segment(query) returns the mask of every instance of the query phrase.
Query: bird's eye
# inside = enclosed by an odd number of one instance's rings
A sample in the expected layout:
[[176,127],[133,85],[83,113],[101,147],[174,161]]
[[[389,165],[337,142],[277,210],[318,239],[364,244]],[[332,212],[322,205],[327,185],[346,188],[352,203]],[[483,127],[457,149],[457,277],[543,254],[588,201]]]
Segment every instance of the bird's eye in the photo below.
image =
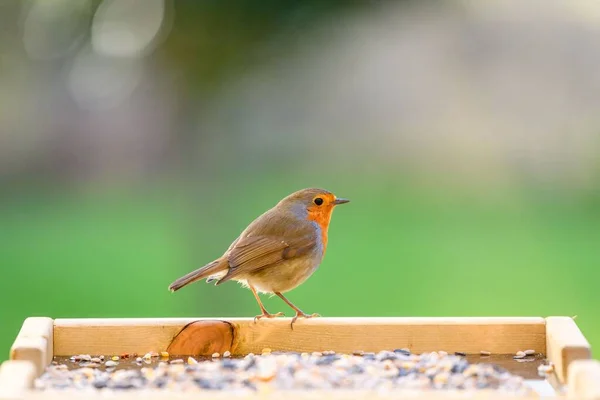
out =
[[314,203],[318,206],[322,205],[323,203],[323,199],[319,197],[318,197],[314,199]]

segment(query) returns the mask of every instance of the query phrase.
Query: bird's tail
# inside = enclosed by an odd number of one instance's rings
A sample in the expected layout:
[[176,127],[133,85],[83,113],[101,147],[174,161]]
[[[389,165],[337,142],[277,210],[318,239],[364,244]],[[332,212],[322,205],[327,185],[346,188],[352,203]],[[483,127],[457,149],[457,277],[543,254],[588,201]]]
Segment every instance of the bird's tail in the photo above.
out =
[[174,292],[185,286],[189,284],[203,279],[219,273],[220,272],[227,272],[223,270],[225,270],[228,266],[227,260],[222,258],[213,261],[196,270],[193,271],[181,277],[176,280],[169,286],[169,291]]

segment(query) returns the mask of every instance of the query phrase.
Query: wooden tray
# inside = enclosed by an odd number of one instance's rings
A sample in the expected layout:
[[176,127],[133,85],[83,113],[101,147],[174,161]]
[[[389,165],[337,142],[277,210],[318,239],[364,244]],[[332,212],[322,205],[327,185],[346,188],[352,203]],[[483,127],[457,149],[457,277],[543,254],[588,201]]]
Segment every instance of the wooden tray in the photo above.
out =
[[[43,317],[32,317],[26,319],[10,351],[10,360],[3,363],[0,369],[0,399],[40,399],[59,398],[58,394],[33,390],[33,383],[55,356],[69,356],[79,354],[110,354],[158,352],[163,351],[178,355],[209,356],[213,353],[229,351],[234,355],[244,355],[251,352],[259,354],[264,347],[277,351],[293,351],[306,352],[330,350],[349,353],[358,350],[374,352],[399,348],[408,348],[414,353],[440,351],[478,354],[482,349],[497,354],[513,354],[520,350],[535,349],[555,365],[555,374],[546,381],[553,389],[551,398],[600,399],[600,362],[591,359],[591,347],[571,317],[492,317],[342,318],[319,318],[297,321],[291,330],[289,318],[254,321],[250,318],[196,319],[188,318],[124,319],[54,319]],[[330,391],[326,393],[286,393],[286,398],[373,398],[379,395]],[[464,398],[532,398],[485,391],[465,393]],[[143,399],[198,398],[198,394],[157,392],[151,396],[144,394]],[[412,398],[454,399],[464,397],[460,394],[441,391],[427,392]],[[60,399],[79,398],[101,399],[104,395],[98,394],[60,394]],[[109,395],[115,399],[128,399],[138,396],[133,390]],[[212,392],[201,395],[204,399],[228,398],[226,393]],[[248,395],[247,397],[280,397],[281,393]],[[548,397],[541,393],[535,398]]]

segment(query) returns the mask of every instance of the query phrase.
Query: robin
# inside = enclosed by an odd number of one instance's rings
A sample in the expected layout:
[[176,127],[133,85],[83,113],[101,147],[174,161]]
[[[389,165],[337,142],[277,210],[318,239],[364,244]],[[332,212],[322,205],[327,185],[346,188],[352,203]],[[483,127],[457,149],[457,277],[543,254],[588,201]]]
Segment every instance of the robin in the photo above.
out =
[[251,290],[261,310],[261,314],[255,317],[255,321],[261,318],[273,318],[283,316],[282,311],[272,315],[266,310],[257,293],[268,293],[277,295],[296,312],[291,322],[291,328],[299,317],[307,318],[318,317],[318,314],[306,314],[287,299],[283,294],[297,287],[308,279],[316,270],[322,261],[326,251],[328,239],[328,229],[334,206],[350,202],[346,199],[338,198],[326,189],[308,188],[290,194],[252,222],[229,247],[222,256],[198,269],[179,278],[169,286],[169,291],[174,292],[189,284],[206,278],[207,282],[216,281],[215,286],[231,280],[237,281]]

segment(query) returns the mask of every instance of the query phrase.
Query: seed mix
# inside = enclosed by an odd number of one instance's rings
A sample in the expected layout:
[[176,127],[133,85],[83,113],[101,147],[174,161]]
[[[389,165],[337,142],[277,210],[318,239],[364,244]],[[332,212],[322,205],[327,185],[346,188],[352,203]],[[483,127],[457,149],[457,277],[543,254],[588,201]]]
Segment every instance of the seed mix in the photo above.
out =
[[36,390],[163,390],[188,391],[223,390],[251,392],[268,388],[278,390],[344,389],[357,390],[468,390],[491,389],[519,394],[529,394],[530,390],[522,377],[512,374],[503,368],[490,363],[469,363],[462,355],[450,355],[445,352],[414,354],[407,349],[400,349],[375,353],[356,351],[351,354],[340,354],[330,351],[307,353],[280,353],[265,349],[260,356],[252,354],[239,358],[217,354],[198,360],[193,357],[173,357],[167,354],[160,354],[162,361],[158,359],[159,353],[150,353],[142,357],[120,357],[120,362],[113,361],[111,357],[106,357],[107,361],[98,363],[95,357],[88,355],[73,356],[67,363],[53,363],[35,383]]

